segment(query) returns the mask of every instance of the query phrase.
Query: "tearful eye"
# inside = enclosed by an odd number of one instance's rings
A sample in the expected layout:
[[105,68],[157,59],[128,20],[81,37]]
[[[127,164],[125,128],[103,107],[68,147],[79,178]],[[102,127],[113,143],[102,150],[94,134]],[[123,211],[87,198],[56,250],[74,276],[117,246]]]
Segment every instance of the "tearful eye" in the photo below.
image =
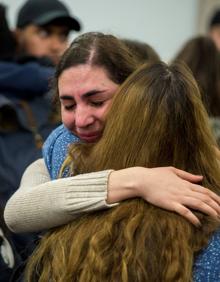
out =
[[102,106],[104,103],[104,101],[92,101],[91,104],[96,107]]
[[65,110],[70,111],[74,109],[75,107],[75,105],[66,105],[64,106]]

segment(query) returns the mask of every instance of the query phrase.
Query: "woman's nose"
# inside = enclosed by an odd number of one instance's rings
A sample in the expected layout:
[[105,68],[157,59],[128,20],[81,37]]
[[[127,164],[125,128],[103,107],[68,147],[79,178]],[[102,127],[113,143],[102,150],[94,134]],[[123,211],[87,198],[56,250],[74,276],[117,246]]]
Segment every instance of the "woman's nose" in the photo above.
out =
[[94,118],[90,111],[86,109],[77,109],[75,113],[75,126],[79,128],[84,128],[89,126],[90,125],[94,122]]

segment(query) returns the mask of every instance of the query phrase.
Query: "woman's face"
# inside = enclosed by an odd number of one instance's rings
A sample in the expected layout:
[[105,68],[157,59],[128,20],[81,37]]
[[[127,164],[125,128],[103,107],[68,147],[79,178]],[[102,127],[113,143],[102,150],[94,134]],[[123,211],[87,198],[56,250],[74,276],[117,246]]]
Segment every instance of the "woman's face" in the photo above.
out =
[[86,142],[95,142],[101,138],[104,127],[106,113],[110,106],[112,101],[112,99],[119,86],[109,79],[104,68],[87,65],[78,65],[65,70],[60,76],[58,82],[59,96],[61,104],[61,108],[62,120],[65,126],[82,140]]

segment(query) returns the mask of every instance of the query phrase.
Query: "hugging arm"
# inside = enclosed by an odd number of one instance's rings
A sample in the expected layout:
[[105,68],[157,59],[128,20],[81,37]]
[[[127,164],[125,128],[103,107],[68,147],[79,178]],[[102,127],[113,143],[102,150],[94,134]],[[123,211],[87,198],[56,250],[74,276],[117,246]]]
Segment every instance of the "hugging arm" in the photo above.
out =
[[104,209],[113,206],[119,202],[128,198],[141,197],[147,201],[155,205],[168,210],[174,211],[185,217],[195,225],[199,225],[199,220],[189,208],[196,209],[215,217],[220,214],[220,198],[212,192],[194,183],[201,181],[202,177],[193,175],[171,167],[155,168],[151,169],[139,167],[129,168],[116,171],[109,170],[80,175],[73,177],[64,178],[51,181],[46,167],[44,161],[41,159],[36,161],[27,168],[22,178],[20,187],[9,200],[6,206],[4,215],[6,223],[11,230],[15,232],[26,232],[39,231],[68,223],[75,218],[83,213],[99,209]]
[[[200,222],[191,209],[200,211],[213,217],[219,217],[220,213],[220,197],[208,189],[195,183],[202,181],[202,176],[198,176],[172,167],[162,167],[147,169],[149,168],[138,167],[115,171],[109,181],[109,191],[116,189],[115,193],[109,194],[110,203],[115,201],[115,195],[117,195],[117,201],[121,201],[127,197],[132,198],[138,196],[155,205],[164,209],[176,212],[184,217],[195,225],[200,225]],[[123,185],[122,190],[117,190],[121,182]],[[111,182],[115,176],[114,185],[111,187]],[[127,192],[125,189],[124,184],[127,183],[126,186]],[[116,184],[119,178],[120,183]]]
[[77,215],[98,209],[103,209],[109,207],[105,200],[106,196],[108,176],[111,171],[104,171],[95,173],[85,174],[73,177],[63,178],[51,181],[43,159],[39,159],[30,165],[25,171],[21,181],[20,187],[12,196],[7,203],[4,214],[6,225],[14,232],[27,232],[40,231],[67,223],[74,219]]

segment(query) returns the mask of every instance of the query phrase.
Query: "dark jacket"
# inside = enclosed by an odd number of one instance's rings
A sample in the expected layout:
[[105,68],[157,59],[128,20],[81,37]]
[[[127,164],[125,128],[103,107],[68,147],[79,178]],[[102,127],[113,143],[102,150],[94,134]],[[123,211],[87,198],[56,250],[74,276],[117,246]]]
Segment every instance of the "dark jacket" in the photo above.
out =
[[[3,210],[0,202],[0,282],[9,282],[12,277],[14,272],[21,263],[22,262],[20,257],[13,243],[13,239],[11,237],[12,234],[10,232],[7,228],[4,222],[3,217]],[[0,197],[1,199],[1,194]]]
[[0,62],[0,184],[1,182],[0,190],[3,200],[7,201],[10,196],[17,190],[23,173],[26,167],[35,160],[41,157],[41,149],[36,138],[42,138],[44,141],[51,131],[57,124],[51,124],[50,119],[52,106],[51,103],[51,96],[48,92],[49,79],[52,77],[54,70],[40,65],[36,62],[32,63],[20,64],[10,62]]
[[[51,94],[48,87],[50,79],[53,75],[55,69],[42,66],[35,61],[22,64],[10,62],[0,62],[0,201],[3,208],[9,198],[18,188],[24,171],[28,165],[37,159],[42,157],[41,145],[50,133],[58,124],[53,123],[50,118],[52,113]],[[22,271],[26,260],[33,250],[38,237],[36,234],[13,234],[8,231],[7,239],[5,235],[0,236],[0,240],[3,244],[13,246],[10,250],[16,250],[22,262],[18,264],[18,272],[13,276],[17,278]],[[3,280],[3,275],[11,275],[12,270],[0,255],[0,282],[11,281],[9,280]]]
[[14,246],[13,242],[10,237],[10,234],[6,232],[5,231],[4,229],[0,227],[0,282],[9,282],[12,277],[14,272],[17,267],[17,266],[21,264],[21,260]]

